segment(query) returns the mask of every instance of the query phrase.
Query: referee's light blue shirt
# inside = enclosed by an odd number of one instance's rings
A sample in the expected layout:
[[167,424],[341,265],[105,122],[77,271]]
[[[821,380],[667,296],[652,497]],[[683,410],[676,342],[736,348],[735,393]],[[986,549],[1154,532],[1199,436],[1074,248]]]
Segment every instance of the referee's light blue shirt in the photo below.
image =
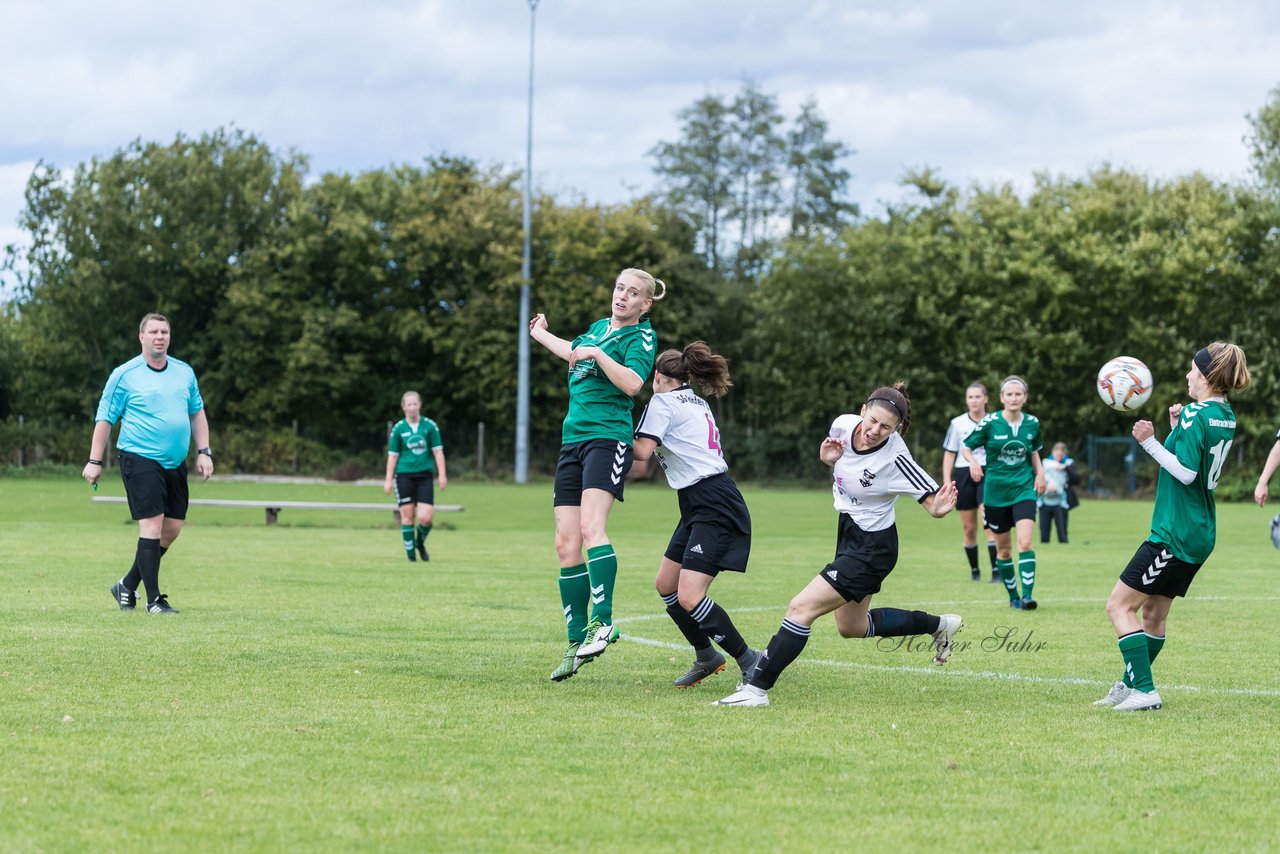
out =
[[155,370],[148,365],[143,355],[139,355],[113,370],[106,384],[97,411],[96,420],[112,423],[122,421],[117,448],[154,460],[170,470],[185,462],[191,442],[191,417],[204,407],[194,371],[187,363],[169,356],[164,370]]

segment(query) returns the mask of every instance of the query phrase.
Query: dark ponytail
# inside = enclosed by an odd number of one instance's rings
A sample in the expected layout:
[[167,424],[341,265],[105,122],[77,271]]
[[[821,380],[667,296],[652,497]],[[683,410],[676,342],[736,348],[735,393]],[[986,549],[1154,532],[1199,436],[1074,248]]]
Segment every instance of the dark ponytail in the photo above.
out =
[[686,346],[683,351],[672,349],[662,352],[655,360],[655,371],[680,382],[694,381],[706,395],[720,398],[732,387],[727,360],[723,357],[714,353],[704,341],[696,341]]

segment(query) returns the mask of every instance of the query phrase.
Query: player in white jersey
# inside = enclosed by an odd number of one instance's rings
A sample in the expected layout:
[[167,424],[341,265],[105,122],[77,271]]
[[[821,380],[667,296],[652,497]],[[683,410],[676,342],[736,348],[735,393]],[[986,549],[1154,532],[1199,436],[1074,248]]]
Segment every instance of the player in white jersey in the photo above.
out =
[[727,362],[699,340],[681,350],[666,350],[655,359],[652,397],[636,427],[633,451],[636,461],[657,457],[671,487],[677,490],[681,516],[662,559],[654,584],[669,615],[696,652],[692,668],[673,682],[677,688],[689,688],[725,668],[727,659],[712,646],[712,639],[734,658],[746,676],[760,657],[746,643],[723,608],[707,596],[711,583],[720,571],[745,572],[751,545],[751,521],[747,505],[727,470],[713,413],[705,400],[688,385],[691,379],[710,396],[721,397],[731,386]]
[[[980,581],[981,575],[978,564],[977,530],[980,519],[985,533],[991,569],[991,583],[1001,581],[996,565],[997,556],[994,536],[987,527],[982,509],[983,497],[982,482],[970,478],[970,463],[962,452],[963,441],[971,434],[987,413],[988,395],[984,383],[975,381],[966,388],[966,412],[952,419],[944,439],[944,448],[942,478],[944,483],[954,480],[957,486],[957,506],[962,524],[962,542],[970,568],[972,581]],[[985,466],[985,449],[978,461]]]
[[910,424],[910,404],[902,383],[876,389],[868,398],[859,415],[845,414],[835,419],[819,450],[821,460],[834,468],[833,494],[839,515],[839,530],[835,558],[790,602],[786,616],[751,675],[735,693],[718,701],[721,706],[768,706],[768,692],[784,669],[799,656],[808,640],[814,620],[833,611],[841,637],[907,637],[926,634],[933,636],[934,664],[942,665],[951,656],[954,636],[963,624],[959,614],[936,615],[894,608],[870,608],[871,599],[899,559],[895,507],[899,495],[911,496],[933,517],[942,518],[955,507],[957,491],[953,481],[939,487],[916,463],[902,438]]

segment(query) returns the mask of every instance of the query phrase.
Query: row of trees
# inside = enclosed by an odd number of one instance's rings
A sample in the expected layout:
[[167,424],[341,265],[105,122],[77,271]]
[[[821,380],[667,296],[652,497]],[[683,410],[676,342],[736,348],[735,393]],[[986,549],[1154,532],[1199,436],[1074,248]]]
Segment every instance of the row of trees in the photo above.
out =
[[[1182,378],[1193,350],[1216,338],[1234,339],[1248,352],[1256,384],[1238,399],[1240,475],[1267,452],[1280,406],[1280,206],[1280,90],[1252,121],[1256,182],[1236,185],[1193,174],[1165,182],[1106,167],[1078,177],[1041,175],[1025,196],[1005,186],[956,188],[928,169],[906,176],[915,198],[875,218],[846,222],[839,174],[825,181],[830,200],[787,184],[800,204],[761,213],[766,166],[733,160],[741,195],[715,215],[737,216],[739,245],[725,265],[705,205],[680,197],[668,155],[692,137],[654,149],[664,192],[611,207],[538,198],[534,223],[534,309],[548,314],[553,331],[570,337],[607,312],[612,278],[624,265],[649,268],[671,285],[670,297],[654,307],[653,322],[664,347],[703,337],[731,359],[736,386],[719,414],[736,473],[745,477],[817,474],[816,443],[832,416],[855,407],[872,386],[903,377],[911,386],[916,419],[910,439],[925,462],[934,460],[948,419],[961,409],[964,385],[979,378],[994,389],[1006,373],[1025,375],[1048,438],[1079,446],[1086,433],[1123,434],[1129,423],[1100,404],[1091,386],[1098,365],[1121,352],[1147,360],[1158,381],[1150,415],[1186,394]],[[166,144],[135,142],[107,158],[80,165],[70,177],[44,164],[30,177],[22,223],[33,241],[20,257],[11,252],[6,275],[18,290],[0,320],[0,448],[15,445],[14,417],[71,427],[39,434],[55,456],[80,459],[98,394],[111,367],[137,353],[137,319],[154,309],[174,322],[174,354],[196,365],[225,461],[252,469],[280,468],[295,456],[320,461],[326,448],[375,463],[401,391],[417,387],[456,453],[467,447],[479,421],[489,424],[489,457],[505,469],[511,457],[521,239],[519,174],[458,158],[310,180],[305,156],[279,152],[237,129]],[[553,467],[565,397],[563,365],[535,347],[532,368],[532,455],[535,470]],[[840,157],[817,157],[808,168],[835,169]],[[760,96],[749,85],[739,100]]]

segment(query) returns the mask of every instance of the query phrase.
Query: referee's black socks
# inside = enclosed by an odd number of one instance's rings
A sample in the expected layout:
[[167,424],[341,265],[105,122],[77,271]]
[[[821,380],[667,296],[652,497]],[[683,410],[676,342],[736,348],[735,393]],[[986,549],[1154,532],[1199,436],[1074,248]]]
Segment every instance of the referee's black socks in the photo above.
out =
[[140,537],[136,549],[135,563],[146,591],[148,604],[154,601],[159,594],[158,578],[160,563],[161,552],[159,539],[145,538]]
[[[142,582],[142,576],[139,570],[136,557],[128,573],[121,579],[121,583],[131,591],[136,592]],[[159,549],[159,555],[162,560],[168,549],[169,548],[161,546]]]

